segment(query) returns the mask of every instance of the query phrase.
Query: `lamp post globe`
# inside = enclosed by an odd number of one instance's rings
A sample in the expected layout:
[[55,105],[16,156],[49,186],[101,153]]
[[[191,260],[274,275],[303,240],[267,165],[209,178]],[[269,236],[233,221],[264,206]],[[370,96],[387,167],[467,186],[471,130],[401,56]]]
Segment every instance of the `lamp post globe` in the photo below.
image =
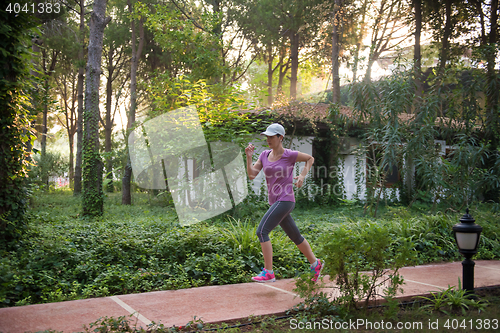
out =
[[463,271],[463,277],[462,279],[463,289],[472,294],[474,290],[474,269],[475,263],[471,259],[472,256],[477,253],[481,233],[483,228],[479,225],[474,223],[475,219],[469,214],[469,210],[467,207],[466,212],[460,220],[460,223],[453,225],[453,232],[459,251],[465,258],[462,263]]

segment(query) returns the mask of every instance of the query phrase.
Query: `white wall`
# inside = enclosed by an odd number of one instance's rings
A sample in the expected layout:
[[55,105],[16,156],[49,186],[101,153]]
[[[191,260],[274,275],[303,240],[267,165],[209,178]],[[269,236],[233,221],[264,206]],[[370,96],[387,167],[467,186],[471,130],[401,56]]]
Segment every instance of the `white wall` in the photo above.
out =
[[[340,160],[340,171],[342,174],[344,179],[345,199],[350,200],[354,200],[357,189],[355,178],[356,174],[356,163],[359,157],[355,155],[341,155]],[[359,165],[361,178],[359,182],[360,187],[358,196],[361,201],[366,199],[366,158],[360,158]],[[400,192],[399,188],[384,188],[381,198],[381,200],[391,200],[392,198],[399,200],[400,196]],[[379,189],[377,189],[378,194]]]
[[[356,173],[356,164],[358,157],[354,155],[341,155],[339,163],[340,168],[339,172],[343,175],[345,192],[345,199],[349,200],[353,200],[357,191],[357,187],[355,179]],[[362,157],[360,161],[361,176],[359,194],[360,199],[365,199],[366,185],[365,175],[366,169],[366,160]]]

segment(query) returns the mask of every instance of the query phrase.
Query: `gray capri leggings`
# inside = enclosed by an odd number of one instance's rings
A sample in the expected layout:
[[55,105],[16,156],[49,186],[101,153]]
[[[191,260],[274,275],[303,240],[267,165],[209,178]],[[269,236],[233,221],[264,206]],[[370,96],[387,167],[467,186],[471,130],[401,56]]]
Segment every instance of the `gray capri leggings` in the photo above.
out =
[[262,243],[270,240],[269,233],[279,224],[291,240],[297,245],[301,244],[305,238],[300,233],[293,219],[290,214],[293,209],[294,209],[295,203],[290,201],[277,201],[271,206],[262,219],[257,229],[256,233],[259,240]]

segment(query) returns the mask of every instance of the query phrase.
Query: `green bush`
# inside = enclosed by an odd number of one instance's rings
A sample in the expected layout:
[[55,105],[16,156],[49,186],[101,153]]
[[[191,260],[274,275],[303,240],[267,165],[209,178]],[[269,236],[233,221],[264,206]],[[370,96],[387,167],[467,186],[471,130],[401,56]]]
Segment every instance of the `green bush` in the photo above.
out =
[[325,260],[324,273],[336,278],[336,282],[341,295],[336,301],[341,305],[348,307],[357,307],[357,301],[365,300],[365,306],[378,295],[382,295],[386,297],[394,297],[401,285],[402,280],[398,272],[400,268],[413,263],[416,254],[410,241],[398,238],[393,232],[389,224],[363,221],[355,223],[344,224],[334,228],[330,234],[321,238],[322,246],[318,255]]
[[440,311],[449,316],[456,314],[461,312],[462,315],[466,315],[467,310],[472,310],[477,309],[479,313],[486,308],[487,302],[475,298],[470,296],[467,291],[461,288],[461,284],[459,279],[458,288],[450,286],[446,289],[442,289],[438,292],[431,292],[431,297],[420,296],[419,298],[427,301],[427,304],[423,305],[420,309],[425,311],[434,312]]
[[[398,207],[394,208],[389,207],[386,218],[390,217],[393,233],[401,239],[405,239],[414,243],[415,250],[417,251],[417,264],[445,261],[460,260],[462,257],[459,252],[453,236],[452,228],[454,224],[458,223],[462,214],[447,215],[439,212],[433,215],[427,214],[412,216],[407,208]],[[478,252],[474,257],[476,259],[489,259],[500,258],[500,244],[499,240],[500,226],[497,222],[499,218],[498,214],[491,210],[488,205],[481,205],[479,204],[471,208],[477,223],[483,227]]]
[[67,171],[69,167],[67,161],[63,159],[60,153],[55,152],[47,151],[43,157],[41,154],[33,154],[32,157],[34,165],[31,169],[28,174],[30,181],[35,183],[39,185],[46,185],[42,183],[42,179],[47,179],[50,177],[54,177],[63,176]]

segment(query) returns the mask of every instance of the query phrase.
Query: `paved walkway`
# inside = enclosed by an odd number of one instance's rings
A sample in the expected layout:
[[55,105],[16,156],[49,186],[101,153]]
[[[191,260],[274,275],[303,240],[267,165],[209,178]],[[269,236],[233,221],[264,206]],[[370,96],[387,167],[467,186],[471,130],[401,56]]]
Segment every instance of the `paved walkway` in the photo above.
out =
[[[0,309],[0,332],[7,333],[50,330],[69,332],[82,332],[84,325],[94,322],[101,317],[117,317],[135,314],[139,325],[144,327],[152,321],[169,326],[183,326],[196,316],[206,322],[215,322],[239,319],[254,315],[262,315],[281,314],[302,301],[293,293],[294,279],[286,279],[266,284],[252,283],[218,286],[212,286],[170,291],[163,291],[98,298]],[[405,279],[404,292],[400,297],[409,297],[420,295],[458,285],[458,278],[462,279],[462,267],[460,262],[402,268],[401,273]],[[500,260],[486,261],[478,260],[475,267],[475,288],[500,285]],[[327,276],[325,281],[329,283]]]

